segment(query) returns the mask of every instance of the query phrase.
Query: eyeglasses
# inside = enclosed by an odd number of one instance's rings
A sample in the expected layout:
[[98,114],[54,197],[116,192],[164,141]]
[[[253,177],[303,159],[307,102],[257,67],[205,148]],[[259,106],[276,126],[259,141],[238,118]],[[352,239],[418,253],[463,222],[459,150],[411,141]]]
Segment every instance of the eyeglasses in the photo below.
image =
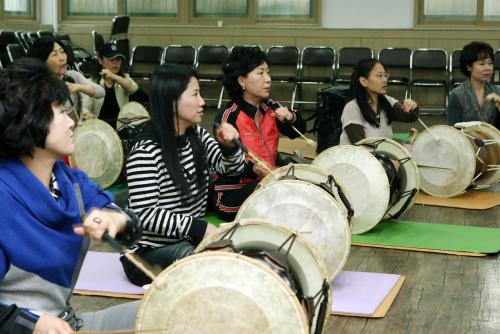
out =
[[385,79],[383,78],[387,79],[389,78],[389,74],[387,73],[378,73],[374,75],[375,77],[376,78],[380,80]]

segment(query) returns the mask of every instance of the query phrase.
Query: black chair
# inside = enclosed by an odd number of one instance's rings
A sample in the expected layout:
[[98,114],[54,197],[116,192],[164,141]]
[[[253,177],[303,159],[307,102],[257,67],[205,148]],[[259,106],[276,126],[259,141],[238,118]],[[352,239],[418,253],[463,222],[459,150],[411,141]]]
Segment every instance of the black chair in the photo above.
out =
[[[287,91],[286,95],[291,97],[288,99],[284,97],[283,101],[288,101],[293,104],[296,95],[297,89],[300,66],[300,50],[295,46],[281,46],[275,45],[268,48],[266,52],[271,72],[272,83],[273,82],[292,87],[291,96]],[[277,89],[273,87],[273,96],[276,96]]]
[[410,64],[411,72],[409,97],[414,99],[414,87],[440,88],[443,89],[443,106],[439,108],[425,108],[428,110],[440,110],[441,112],[437,114],[433,113],[422,113],[420,114],[435,115],[444,115],[447,106],[448,96],[447,82],[448,68],[448,55],[444,49],[433,48],[435,49],[417,49],[412,52]]
[[456,87],[460,85],[463,81],[467,80],[467,79],[461,71],[460,62],[460,56],[462,49],[454,49],[451,54],[449,58],[449,89],[451,90]]
[[321,46],[307,46],[302,50],[300,59],[299,70],[299,74],[297,79],[298,85],[297,94],[299,99],[292,101],[292,109],[296,103],[304,104],[309,103],[316,104],[316,100],[304,100],[304,93],[303,91],[304,85],[333,85],[335,72],[335,62],[336,52],[333,47]]
[[500,85],[500,49],[497,49],[494,54],[493,69],[493,76],[491,84]]
[[12,31],[1,30],[0,33],[0,62],[1,60],[4,65],[6,65],[10,62],[9,57],[7,51],[7,45],[12,44],[19,44],[19,42],[17,38],[15,33]]
[[404,97],[407,98],[409,94],[410,66],[411,50],[408,48],[396,48],[388,47],[380,50],[378,54],[378,60],[385,65],[386,71],[390,73],[388,81],[388,85],[403,86],[405,89]]
[[130,17],[128,16],[115,16],[112,21],[110,40],[114,40],[123,39],[127,38],[128,30],[130,22]]
[[22,32],[21,34],[22,38],[27,46],[28,46],[28,50],[30,49],[34,42],[34,38],[33,40],[31,33],[30,35],[30,32]]
[[36,33],[37,37],[37,38],[48,37],[55,37],[54,33],[51,31],[39,31]]
[[353,67],[363,58],[373,58],[374,54],[371,48],[363,47],[343,47],[338,53],[336,69],[335,83],[344,85],[350,83],[351,77],[353,71]]
[[165,48],[163,53],[162,62],[166,64],[178,64],[187,66],[193,68],[196,66],[196,60],[197,52],[196,48],[190,45],[170,45]]
[[[202,45],[198,47],[196,64],[196,68],[201,86],[202,85],[206,87],[203,94],[206,101],[217,101],[217,107],[219,108],[222,103],[222,99],[224,92],[224,88],[222,85],[223,72],[222,74],[221,66],[229,54],[229,48],[225,45]],[[215,88],[215,95],[211,94]]]
[[69,34],[60,32],[55,32],[57,33],[54,33],[55,38],[61,41],[66,41],[71,42],[71,38],[70,38]]
[[7,50],[8,57],[10,62],[14,62],[16,60],[22,58],[26,56],[26,52],[21,44],[8,44],[6,48]]
[[98,56],[98,52],[105,43],[103,36],[99,33],[96,31],[94,30],[91,32],[92,36],[92,40],[93,52],[95,56]]
[[138,46],[134,47],[130,61],[130,66],[129,71],[130,77],[137,81],[140,86],[147,91],[149,91],[149,80],[151,76],[155,69],[161,65],[162,60],[163,48],[159,46]]
[[31,45],[27,43],[22,35],[22,32],[18,31],[16,31],[15,34],[17,41],[16,43],[21,44],[25,50],[27,53],[28,51],[30,46]]

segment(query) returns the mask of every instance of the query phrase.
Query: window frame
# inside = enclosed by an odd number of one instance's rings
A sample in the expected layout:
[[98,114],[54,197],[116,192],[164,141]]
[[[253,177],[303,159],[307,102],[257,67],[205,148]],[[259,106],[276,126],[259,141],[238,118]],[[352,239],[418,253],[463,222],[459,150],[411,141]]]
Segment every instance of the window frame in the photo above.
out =
[[0,0],[0,19],[2,22],[9,23],[20,22],[20,21],[24,22],[28,21],[31,22],[38,21],[38,18],[37,11],[39,7],[37,6],[39,5],[38,0],[30,0],[31,4],[31,15],[5,15],[4,8],[4,0]]
[[[301,25],[319,25],[321,16],[320,9],[322,0],[311,0],[313,8],[312,13],[313,17],[309,19],[297,19],[293,18],[289,19],[271,18],[257,18],[257,0],[248,0],[249,4],[248,18],[202,17],[194,17],[194,1],[177,0],[178,15],[176,17],[132,16],[134,23],[142,24],[146,23],[151,24],[158,24],[177,25],[175,24],[205,25],[216,26],[218,22],[222,20],[225,25],[250,25],[254,24],[280,26]],[[117,15],[125,15],[125,0],[116,0],[116,14],[109,16],[73,16],[67,15],[67,0],[60,0],[60,18],[61,22],[88,22],[92,21],[107,22]]]
[[476,6],[476,19],[471,21],[461,20],[426,20],[424,17],[424,0],[414,0],[415,26],[419,26],[423,27],[430,26],[439,27],[450,26],[481,27],[500,27],[500,20],[496,21],[484,21],[484,0],[477,0]]

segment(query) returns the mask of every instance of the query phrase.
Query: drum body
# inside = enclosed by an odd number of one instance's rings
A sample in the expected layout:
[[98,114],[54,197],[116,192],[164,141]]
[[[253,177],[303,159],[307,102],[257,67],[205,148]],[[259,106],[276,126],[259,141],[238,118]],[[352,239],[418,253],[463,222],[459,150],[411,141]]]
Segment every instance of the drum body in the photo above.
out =
[[304,334],[309,333],[307,320],[300,304],[292,291],[277,274],[261,265],[258,261],[239,254],[215,251],[193,255],[178,261],[164,270],[153,282],[145,294],[138,311],[135,329],[139,332],[157,328],[165,328],[160,333],[178,334],[223,333],[253,334],[290,333]]
[[[334,176],[336,180],[340,180],[345,186],[345,190],[351,201],[354,212],[352,223],[352,233],[357,234],[363,233],[373,228],[383,219],[396,218],[410,208],[416,199],[420,185],[418,170],[408,151],[401,145],[391,139],[378,137],[370,137],[358,142],[362,146],[342,145],[329,148],[316,157],[313,164],[321,167]],[[391,198],[391,187],[386,171],[379,160],[375,157],[374,153],[383,155],[389,159],[399,161],[400,166],[397,172],[399,177],[400,183],[398,191],[399,195],[395,198]]]
[[127,157],[134,143],[135,138],[143,132],[145,122],[150,119],[149,113],[144,106],[137,102],[129,102],[121,109],[118,115],[116,128],[118,134],[122,141],[125,159]]
[[272,182],[258,189],[243,203],[238,212],[235,220],[254,218],[260,218],[268,220],[277,225],[285,226],[296,232],[310,243],[326,267],[330,281],[342,270],[350,250],[350,227],[347,220],[335,199],[326,191],[315,185],[308,182],[296,180],[284,180],[277,182]]
[[346,187],[343,185],[331,175],[327,173],[324,169],[318,166],[309,164],[293,164],[291,165],[283,166],[274,170],[261,180],[259,184],[259,188],[265,186],[272,182],[283,180],[299,180],[311,183],[319,186],[331,193],[337,202],[343,214],[347,219],[350,222],[352,215],[351,203],[344,189]]
[[421,132],[416,140],[412,150],[412,154],[420,170],[422,189],[430,195],[440,197],[451,197],[463,194],[469,187],[480,188],[485,188],[500,182],[500,172],[498,168],[498,162],[500,158],[500,134],[497,129],[487,123],[477,122],[458,123],[459,128],[443,125],[430,126],[429,131]]
[[[234,248],[235,252],[248,255],[248,251],[278,252],[286,261],[292,277],[298,288],[298,295],[311,298],[315,306],[312,310],[312,317],[310,325],[310,333],[316,333],[317,328],[323,328],[329,314],[331,293],[326,268],[309,242],[286,227],[276,225],[269,221],[261,219],[242,219],[236,223],[228,224],[215,233],[209,235],[196,248],[195,252],[200,252],[215,241],[222,240],[230,241]],[[326,286],[326,293],[322,293]],[[299,301],[303,300],[299,296]]]
[[97,119],[93,119],[81,123],[74,129],[75,150],[69,158],[70,166],[75,167],[83,171],[94,181],[104,188],[111,186],[118,178],[122,170],[124,157],[121,140],[114,129],[105,122]]

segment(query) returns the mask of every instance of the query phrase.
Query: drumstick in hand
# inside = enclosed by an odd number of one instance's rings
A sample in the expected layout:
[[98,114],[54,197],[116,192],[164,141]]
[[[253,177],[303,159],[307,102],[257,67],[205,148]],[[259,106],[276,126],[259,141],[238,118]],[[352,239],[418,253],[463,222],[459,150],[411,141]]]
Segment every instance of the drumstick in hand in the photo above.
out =
[[430,134],[433,138],[433,139],[437,141],[439,140],[432,132],[422,120],[418,114],[416,114],[414,110],[410,110],[410,111],[417,119],[422,125]]
[[312,140],[308,138],[302,133],[292,124],[289,123],[289,124],[295,132],[301,136],[306,142],[308,145],[312,146],[316,146],[316,143]]

